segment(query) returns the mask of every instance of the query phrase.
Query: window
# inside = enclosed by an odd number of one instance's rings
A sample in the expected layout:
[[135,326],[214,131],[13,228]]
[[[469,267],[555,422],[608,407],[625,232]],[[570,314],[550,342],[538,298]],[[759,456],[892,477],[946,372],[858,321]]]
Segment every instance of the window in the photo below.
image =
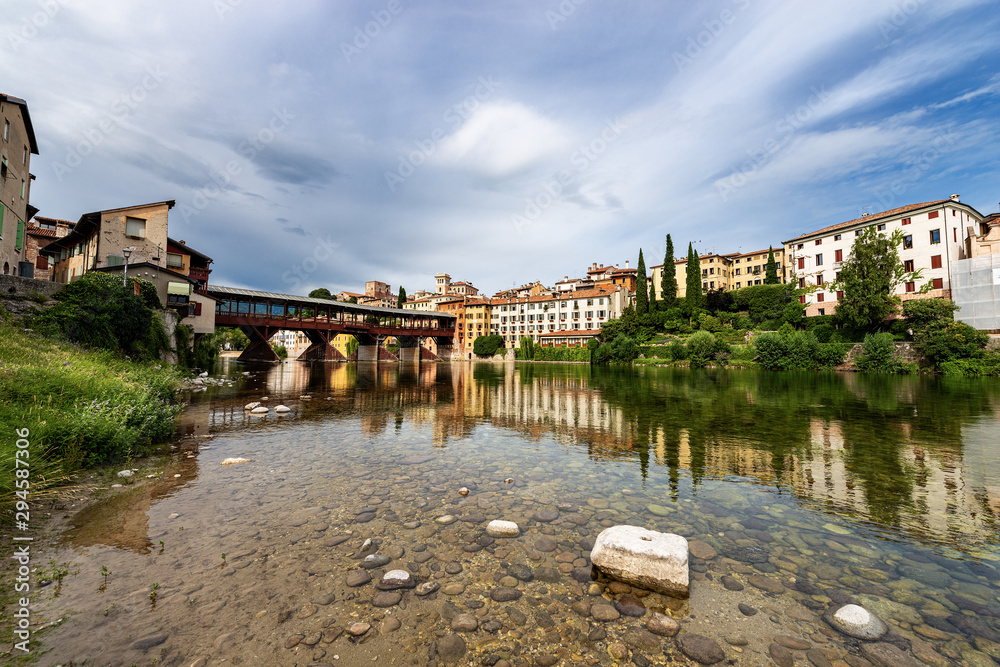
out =
[[941,278],[937,278],[932,280],[932,288],[935,289],[943,289],[943,279]]
[[818,287],[819,286],[823,286],[824,284],[824,278],[823,274],[819,274],[816,278]]
[[46,270],[49,268],[48,263],[48,257],[43,255],[37,256],[35,268],[42,270]]
[[938,269],[942,268],[942,255],[931,256],[931,269]]
[[841,279],[842,272],[836,272],[835,275],[835,280],[839,282]]
[[19,252],[23,247],[25,231],[25,223],[19,220],[17,223],[16,235],[15,248]]
[[801,250],[802,249],[804,248],[804,244],[800,243],[797,245],[797,249]]
[[800,278],[799,281],[799,288],[804,288],[805,286],[805,278]]
[[903,249],[913,249],[913,239],[912,235],[907,235],[903,237]]
[[806,304],[806,297],[805,295],[801,295],[799,298],[800,303],[802,304]]
[[818,308],[818,313],[820,316],[824,316],[826,314],[824,308],[820,308],[819,310]]
[[703,289],[707,289],[708,288],[708,284],[707,282],[703,282]]
[[836,298],[839,300],[843,298],[844,292],[843,290],[838,290],[836,293]]
[[0,237],[2,237],[3,231],[3,221],[4,217],[5,209],[4,205],[0,202]]
[[113,267],[122,266],[124,263],[124,257],[120,255],[107,255],[107,267]]
[[934,219],[939,217],[939,211],[933,211],[929,213],[928,214],[928,219]]
[[834,241],[839,241],[842,239],[842,235],[840,234],[838,234],[834,236]]
[[741,282],[737,281],[739,282],[736,282],[736,287],[738,290],[741,286]]
[[815,258],[815,262],[816,266],[822,266],[823,264],[823,256],[820,252],[820,254],[817,254]]
[[818,239],[815,241],[815,245],[818,246],[822,244],[822,239]]
[[911,218],[907,217],[909,218],[903,218],[901,221],[901,225],[907,225],[911,224]]
[[26,194],[26,181],[22,177],[21,182],[20,195],[21,199],[24,199]]
[[910,281],[905,283],[905,292],[910,293],[915,291],[915,283],[912,281]]
[[736,268],[735,271],[735,275],[740,275],[741,268]]
[[930,244],[940,244],[940,229],[930,230]]
[[28,149],[26,145],[23,149],[22,158],[22,165],[26,165],[27,161],[28,151]]
[[904,260],[904,270],[908,273],[912,273],[914,270],[914,260]]
[[6,141],[9,139],[9,134],[10,122],[5,119],[4,123],[3,132],[3,140]]
[[146,221],[142,219],[131,217],[126,217],[126,226],[125,233],[127,237],[134,238],[145,238],[146,225]]
[[824,302],[825,300],[825,294],[821,292],[817,294],[817,302]]
[[843,250],[836,250],[835,253],[835,262],[842,262],[843,260]]
[[6,157],[2,157],[0,160],[0,179],[6,179],[8,171],[8,162]]
[[953,242],[956,242],[957,244],[957,228],[953,228]]
[[803,269],[805,268],[805,259],[801,257],[799,258],[798,259],[798,269],[802,270]]
[[861,231],[862,230],[856,230],[855,233],[855,237],[858,237],[860,235]]
[[886,227],[886,223],[881,223],[876,226],[876,230],[879,231],[885,231]]

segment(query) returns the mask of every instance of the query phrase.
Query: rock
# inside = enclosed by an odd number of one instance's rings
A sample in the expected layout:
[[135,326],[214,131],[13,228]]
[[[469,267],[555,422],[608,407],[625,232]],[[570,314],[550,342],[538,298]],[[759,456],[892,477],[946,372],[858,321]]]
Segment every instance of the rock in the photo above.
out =
[[226,466],[239,464],[243,463],[252,462],[252,460],[245,458],[231,457],[223,460],[220,464],[222,466]]
[[548,654],[544,655],[536,656],[535,662],[536,667],[551,667],[559,662],[559,657],[555,655]]
[[497,633],[503,627],[501,622],[495,619],[488,619],[481,624],[480,628],[486,632],[493,634]]
[[724,638],[727,643],[733,646],[747,646],[749,642],[745,635],[739,634],[732,634],[724,636]]
[[323,542],[323,546],[328,547],[332,547],[337,546],[349,540],[351,536],[349,535],[339,535],[328,539]]
[[369,570],[384,566],[389,563],[391,559],[387,556],[380,554],[372,554],[365,557],[360,564],[362,568]]
[[449,525],[455,522],[458,519],[452,515],[444,515],[435,519],[435,523],[436,522],[443,525]]
[[645,607],[638,598],[631,594],[627,594],[622,596],[619,600],[613,603],[614,607],[624,616],[640,618],[645,615],[646,611]]
[[669,508],[657,504],[650,504],[646,506],[648,511],[656,516],[663,517],[669,516],[671,512]]
[[491,599],[497,602],[507,602],[519,599],[522,595],[521,591],[515,588],[509,587],[498,587],[491,590],[490,595]]
[[680,635],[676,641],[677,646],[685,656],[702,664],[714,664],[721,661],[725,658],[725,654],[720,645],[713,639],[698,634],[685,633],[684,635]]
[[346,580],[346,585],[350,587],[356,587],[368,584],[371,580],[371,576],[364,570],[356,570],[348,574]]
[[921,663],[914,659],[897,647],[892,644],[884,642],[864,644],[861,647],[861,655],[878,667],[922,667]]
[[401,600],[401,594],[397,591],[383,591],[375,595],[372,602],[373,606],[381,608],[391,607],[397,605]]
[[435,581],[429,581],[421,584],[416,587],[415,594],[418,596],[425,596],[435,592],[440,588],[440,584]]
[[386,573],[375,587],[381,590],[386,591],[400,589],[408,589],[415,588],[416,584],[410,573],[404,570],[393,570]]
[[653,611],[646,623],[646,629],[657,635],[670,637],[676,635],[680,628],[679,623],[672,618],[663,614]]
[[716,558],[717,554],[716,550],[710,545],[702,541],[694,540],[689,542],[690,554],[697,558],[705,560],[710,560]]
[[134,474],[132,470],[122,470],[117,473],[117,476],[120,477],[125,478],[129,478],[133,476]]
[[269,408],[262,406],[251,409],[250,413],[254,415],[261,415],[269,413]]
[[468,488],[466,487],[462,487],[458,489],[458,494],[461,496],[468,496],[470,492]]
[[274,408],[275,413],[286,413],[291,412],[291,408],[288,407],[284,405],[279,405]]
[[366,633],[371,628],[370,624],[362,622],[357,622],[350,625],[346,627],[346,632],[353,636],[360,636]]
[[806,652],[806,656],[809,662],[815,667],[832,667],[832,663],[830,660],[822,650],[818,648],[811,648]]
[[326,606],[330,604],[336,600],[335,594],[331,593],[325,593],[327,594],[322,594],[315,597],[310,601],[314,604],[321,606]]
[[527,617],[519,610],[512,606],[506,607],[506,613],[509,620],[516,626],[523,626],[527,621]]
[[721,578],[721,582],[726,589],[730,591],[741,591],[745,589],[744,585],[730,575],[725,575]]
[[759,589],[769,593],[780,594],[786,590],[780,581],[772,578],[759,575],[749,575],[747,578],[748,583]]
[[495,538],[500,537],[516,537],[520,535],[520,529],[516,523],[508,521],[498,520],[492,520],[487,526],[486,531],[488,535]]
[[401,623],[399,619],[394,616],[390,615],[385,617],[380,628],[380,633],[384,635],[393,632],[401,627]]
[[159,634],[140,639],[132,643],[131,648],[138,650],[145,651],[156,646],[158,646],[166,642],[169,637],[167,634]]
[[842,633],[855,638],[870,641],[878,640],[888,632],[888,627],[883,621],[862,607],[853,604],[849,604],[840,607],[835,610],[829,610],[823,614],[823,619],[835,629]]
[[738,606],[739,611],[745,616],[752,616],[757,614],[758,610],[751,606],[743,603],[739,603]]
[[559,518],[560,514],[557,510],[549,509],[538,510],[532,517],[536,521],[546,523],[551,522]]
[[805,641],[786,635],[780,635],[775,637],[774,638],[774,642],[789,649],[805,651],[811,648],[811,644]]
[[635,526],[620,525],[607,528],[599,534],[591,553],[591,559],[593,566],[615,579],[676,597],[687,598],[689,594],[688,544],[686,539],[678,535],[658,532]]
[[466,613],[457,615],[452,621],[451,626],[452,631],[473,632],[478,628],[479,624],[477,619],[474,615]]
[[542,537],[535,541],[534,546],[537,551],[548,553],[554,551],[558,544],[553,540],[547,537]]
[[[576,581],[580,583],[585,583],[589,582],[593,579],[591,567],[573,567],[570,572],[570,576]],[[541,579],[540,574],[539,577]]]
[[249,411],[251,411],[261,406],[261,404],[259,401],[255,401],[245,405],[244,410]]
[[616,620],[621,617],[619,611],[612,606],[607,604],[599,604],[591,607],[591,615],[595,620],[603,622]]
[[535,576],[531,569],[524,565],[520,564],[512,564],[507,569],[509,574],[519,580],[525,582],[529,582],[533,580]]
[[535,569],[534,574],[539,581],[550,583],[556,583],[561,579],[561,575],[557,569],[546,566],[542,566]]
[[794,667],[795,661],[791,651],[787,648],[773,641],[769,646],[769,654],[774,662],[779,667]]
[[287,637],[284,643],[284,648],[289,649],[293,648],[299,644],[305,636],[301,634],[294,634]]
[[457,635],[451,634],[444,637],[437,641],[437,651],[438,655],[444,663],[454,663],[460,660],[465,654],[467,649],[465,641]]
[[451,562],[446,565],[445,570],[446,573],[452,575],[458,574],[463,571],[463,567],[460,563],[456,562]]
[[465,584],[461,583],[452,583],[447,585],[442,589],[442,593],[449,596],[458,595],[464,593],[466,588]]
[[733,559],[745,563],[764,563],[768,561],[769,556],[769,552],[765,549],[761,547],[751,546],[738,546],[728,552]]

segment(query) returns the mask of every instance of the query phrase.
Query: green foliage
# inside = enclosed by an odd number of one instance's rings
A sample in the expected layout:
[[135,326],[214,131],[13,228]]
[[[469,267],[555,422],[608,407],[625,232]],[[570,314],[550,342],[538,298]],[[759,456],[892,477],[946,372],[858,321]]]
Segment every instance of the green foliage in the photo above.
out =
[[594,364],[599,364],[604,365],[612,363],[619,364],[627,364],[638,357],[639,353],[639,347],[633,339],[619,333],[611,342],[601,345],[596,352],[592,360]]
[[592,353],[598,349],[602,345],[599,339],[595,337],[587,341],[587,347]]
[[935,366],[960,359],[971,359],[980,357],[988,341],[988,336],[985,332],[979,331],[964,323],[937,319],[914,332],[915,348]]
[[159,313],[154,313],[146,336],[139,342],[139,346],[142,350],[141,358],[152,361],[161,359],[161,354],[171,350],[171,343],[167,334]]
[[500,349],[504,348],[504,342],[503,337],[496,335],[488,335],[486,336],[479,336],[474,340],[473,351],[477,356],[494,356]]
[[533,360],[538,361],[584,362],[591,362],[591,350],[587,347],[560,347],[536,345],[533,351]]
[[193,365],[193,357],[191,347],[191,339],[193,335],[193,328],[188,325],[179,324],[175,327],[174,334],[174,341],[176,346],[177,362],[179,366],[188,368]]
[[889,236],[879,233],[873,224],[863,230],[853,243],[850,256],[842,263],[839,280],[831,285],[831,289],[842,290],[844,294],[839,300],[836,314],[839,320],[862,331],[874,331],[889,316],[900,301],[899,297],[893,294],[896,287],[908,278],[916,278],[920,274],[908,274],[900,261],[897,249],[902,242],[903,232],[897,229]]
[[1000,350],[994,350],[976,358],[958,359],[941,363],[939,369],[945,375],[980,376],[1000,376]]
[[761,367],[771,370],[806,370],[835,366],[842,362],[847,350],[845,346],[836,343],[820,344],[812,331],[795,331],[786,323],[787,328],[777,333],[763,333],[753,337],[752,346],[756,351],[757,359]]
[[523,336],[519,342],[520,359],[530,360],[534,358],[534,342],[531,336]]
[[647,290],[647,282],[646,269],[644,261],[642,249],[640,247],[637,270],[636,294],[635,299],[636,305],[635,309],[637,315],[644,315],[650,311]]
[[692,244],[689,243],[688,257],[686,267],[686,291],[684,303],[684,312],[687,317],[693,317],[697,310],[703,307],[705,302],[702,290],[701,270],[699,257]]
[[699,329],[708,332],[718,332],[722,330],[723,326],[720,319],[709,314],[706,312],[700,313],[698,319]]
[[346,351],[346,356],[350,357],[355,354],[359,346],[359,342],[356,338],[352,336],[347,342],[345,347]]
[[330,300],[336,300],[334,295],[326,288],[318,288],[311,291],[308,295],[309,298],[325,299]]
[[732,310],[735,305],[735,299],[732,292],[721,288],[708,291],[705,295],[704,304],[706,309],[713,312],[726,312]]
[[781,284],[775,285],[759,285],[745,287],[735,291],[734,296],[737,310],[748,312],[749,318],[755,325],[770,320],[784,320],[785,308],[793,302],[794,292],[792,286]]
[[282,345],[276,343],[272,343],[271,346],[277,356],[281,359],[286,359],[288,356],[288,352],[286,347]]
[[774,255],[773,246],[769,246],[768,260],[766,266],[764,284],[769,285],[779,284],[780,282],[777,271],[777,265]]
[[221,336],[217,333],[203,335],[195,344],[192,353],[191,359],[194,367],[204,370],[210,370],[214,365],[219,355]]
[[811,329],[817,339],[821,343],[828,343],[830,340],[835,330],[830,324],[823,323]]
[[895,342],[891,333],[879,333],[866,335],[862,344],[861,354],[856,357],[854,362],[856,367],[863,372],[870,372],[893,373],[905,372],[909,369],[900,359],[895,347]]
[[929,298],[927,299],[912,299],[903,303],[903,314],[908,325],[915,330],[937,321],[952,321],[958,308],[953,301],[946,299]]
[[249,339],[239,328],[233,327],[218,327],[215,334],[218,338],[219,343],[223,348],[228,342],[230,350],[244,350],[250,343]]
[[805,310],[805,305],[793,300],[782,311],[781,319],[785,322],[791,324],[796,325],[800,323],[804,316]]
[[400,286],[397,299],[397,308],[402,309],[404,304],[407,299],[407,294],[405,289],[401,286]]
[[666,310],[674,308],[677,302],[677,296],[676,269],[673,243],[670,234],[666,235],[666,247],[663,266],[661,273],[661,283],[660,310]]
[[716,340],[712,333],[705,331],[697,331],[690,336],[686,341],[687,355],[690,360],[692,367],[699,366],[704,366],[706,362],[712,359],[714,355]]

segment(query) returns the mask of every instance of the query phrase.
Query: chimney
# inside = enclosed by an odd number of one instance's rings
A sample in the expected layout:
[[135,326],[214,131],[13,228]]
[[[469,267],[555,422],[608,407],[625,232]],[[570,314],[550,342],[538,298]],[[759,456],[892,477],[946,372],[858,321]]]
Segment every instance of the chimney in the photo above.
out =
[[958,194],[952,194],[950,197],[951,200],[955,202],[959,202],[960,204],[960,195]]
[[627,259],[625,262],[625,269],[628,269],[629,267],[629,262]]

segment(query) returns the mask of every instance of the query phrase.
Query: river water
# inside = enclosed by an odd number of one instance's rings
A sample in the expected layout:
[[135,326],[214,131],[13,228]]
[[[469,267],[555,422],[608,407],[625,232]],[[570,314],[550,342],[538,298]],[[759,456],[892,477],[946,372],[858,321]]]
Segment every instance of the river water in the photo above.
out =
[[[285,364],[250,367],[230,360],[216,371],[234,383],[194,394],[179,419],[175,459],[155,483],[118,493],[70,517],[59,546],[43,557],[71,569],[60,585],[48,585],[35,620],[61,621],[44,632],[42,665],[167,665],[684,664],[720,649],[731,665],[954,664],[1000,664],[1000,388],[994,380],[654,368],[604,369],[558,364]],[[679,534],[691,541],[691,598],[682,601],[592,576],[588,551],[602,529],[627,523]],[[859,603],[887,622],[890,632],[877,646],[842,635],[821,619],[823,612],[846,602]],[[384,572],[399,569],[409,571],[421,588],[382,592],[374,586]],[[515,521],[522,530],[517,538],[488,538],[484,528],[493,518]],[[266,396],[265,405],[291,407],[288,415],[249,416],[242,406]],[[680,635],[648,624],[656,611],[680,622]],[[371,553],[390,560],[370,570],[360,567]],[[708,638],[699,648],[680,640],[693,634]],[[250,461],[222,466],[231,457]]]

